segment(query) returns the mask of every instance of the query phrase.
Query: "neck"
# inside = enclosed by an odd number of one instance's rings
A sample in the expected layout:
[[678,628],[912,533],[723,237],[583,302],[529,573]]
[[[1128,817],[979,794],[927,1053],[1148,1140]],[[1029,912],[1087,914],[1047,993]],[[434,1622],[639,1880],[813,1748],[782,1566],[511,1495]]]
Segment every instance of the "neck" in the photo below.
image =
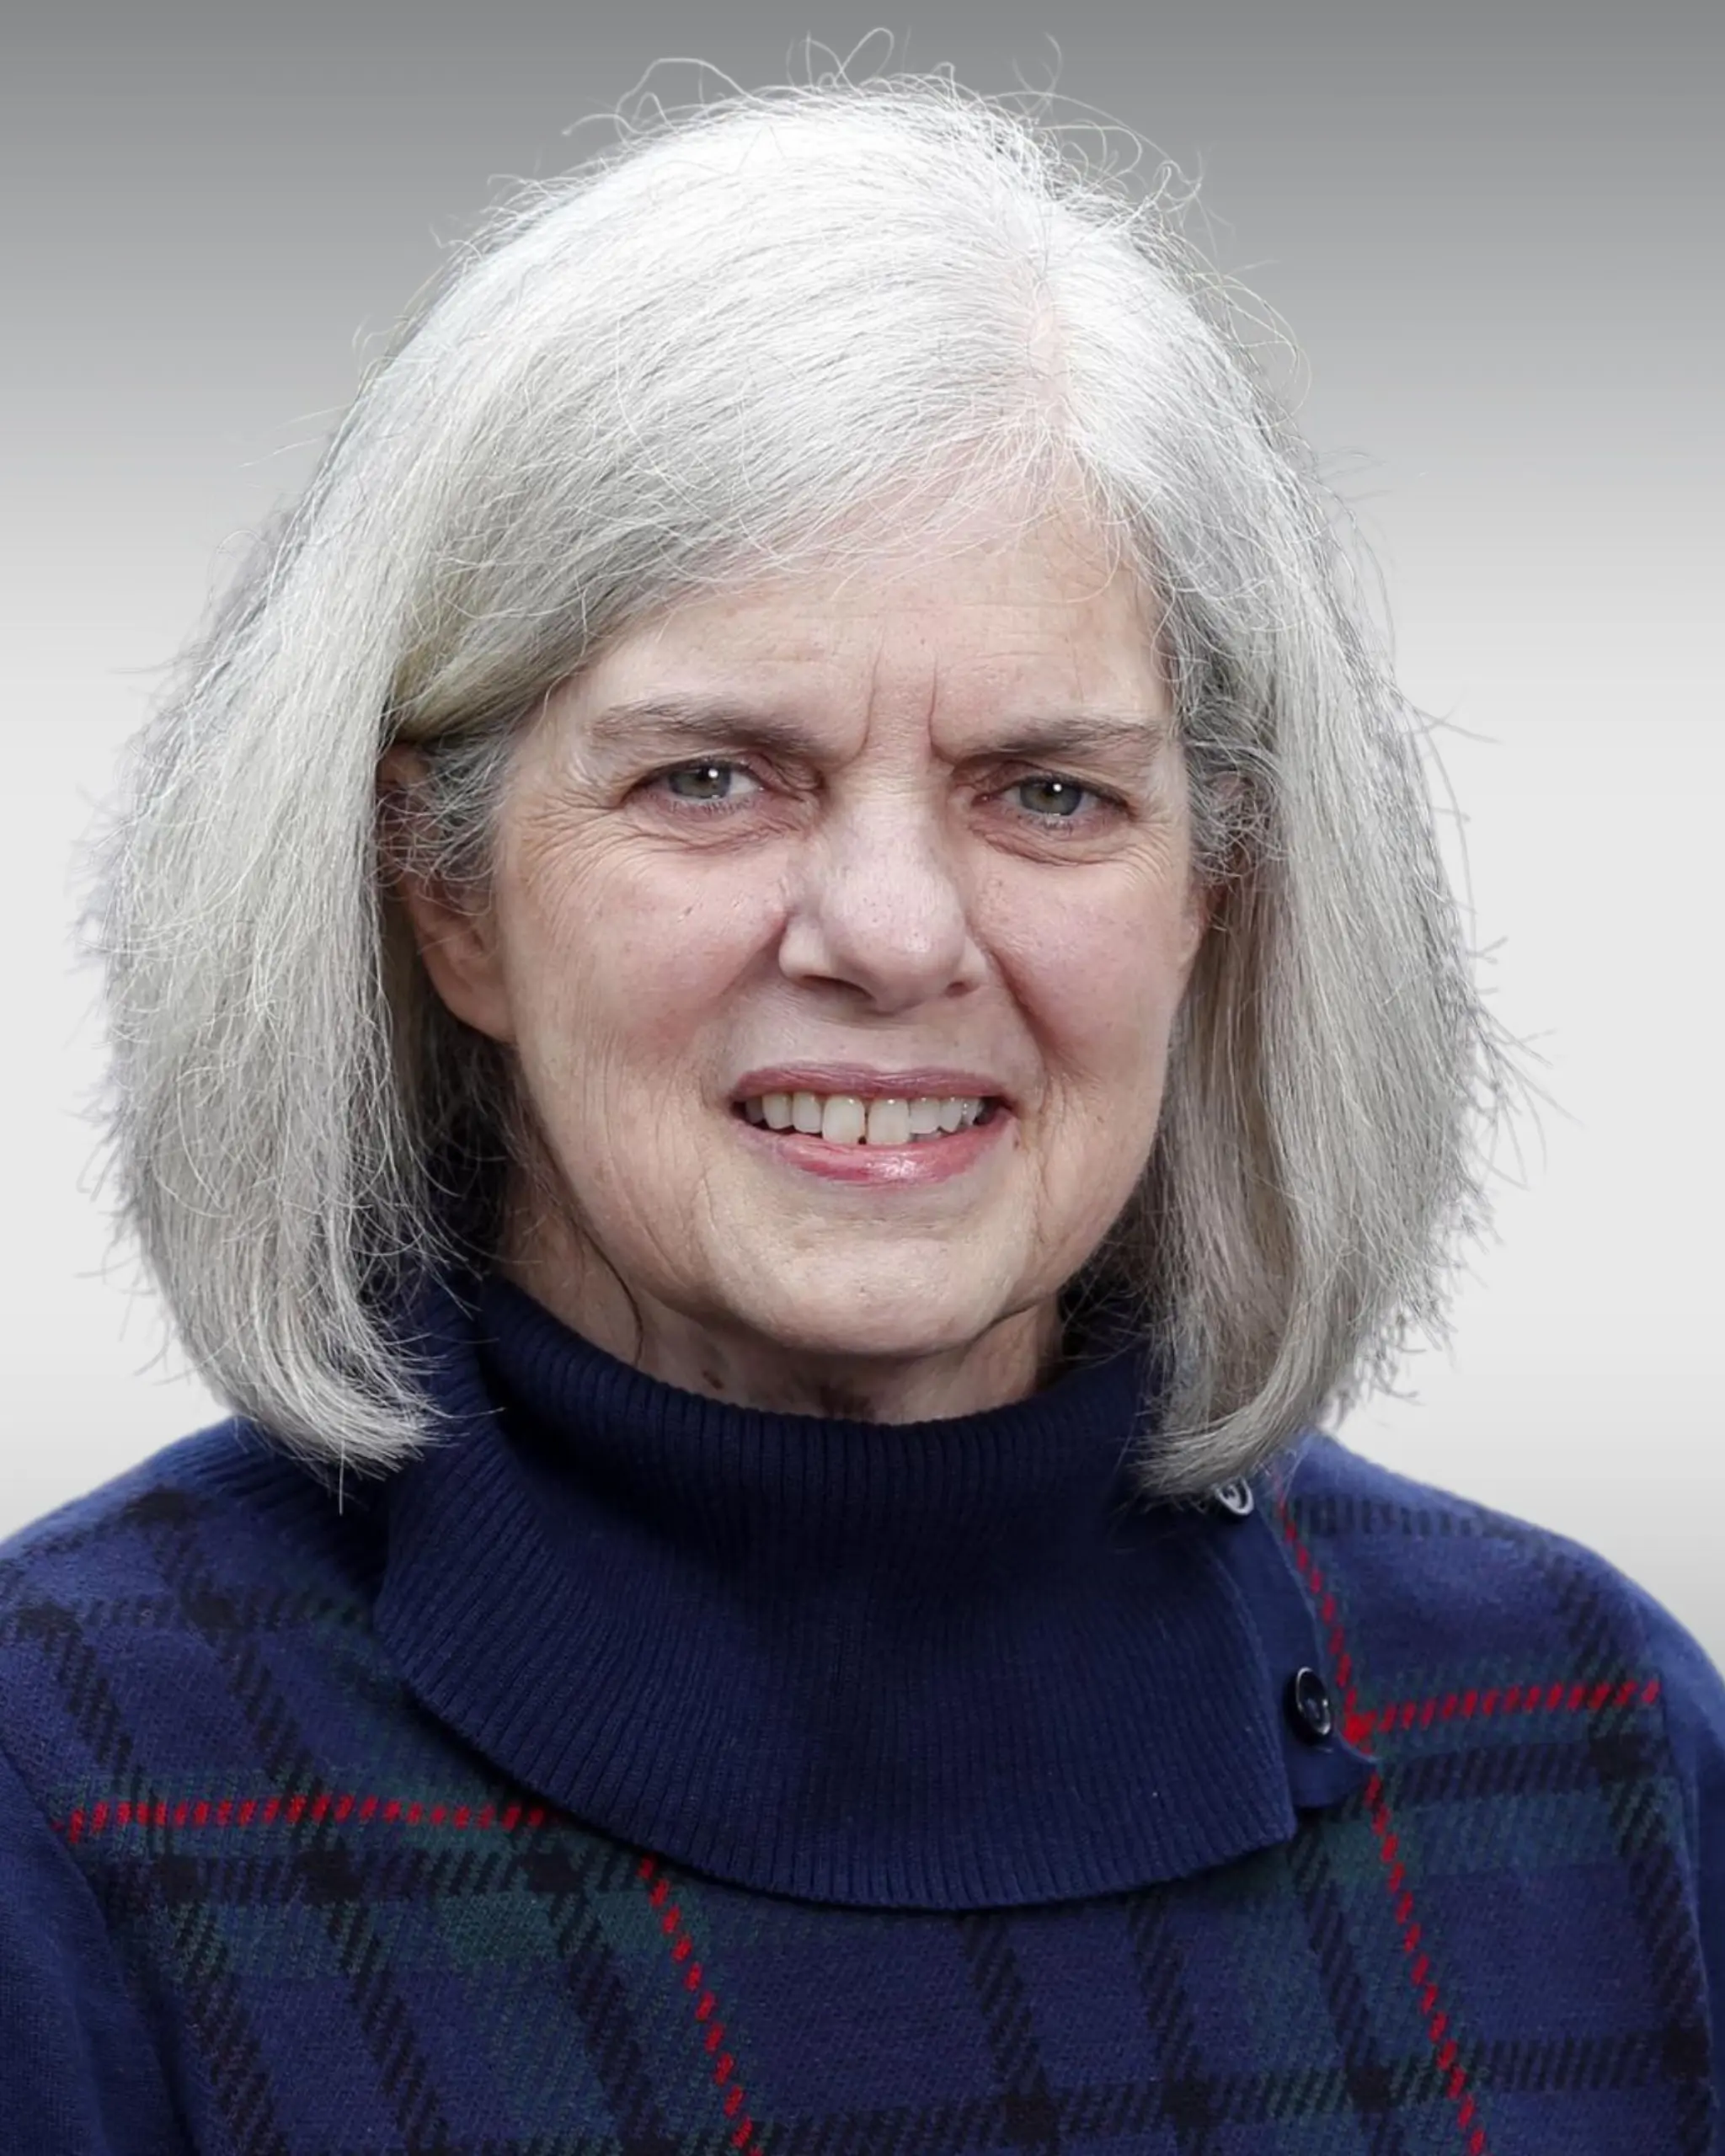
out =
[[855,1353],[769,1335],[726,1320],[724,1312],[692,1313],[669,1305],[620,1276],[598,1250],[571,1227],[555,1234],[542,1227],[515,1237],[499,1259],[496,1270],[574,1331],[622,1362],[679,1389],[745,1408],[885,1423],[912,1422],[981,1412],[1031,1396],[1058,1374],[1061,1360],[1061,1321],[1056,1298],[1004,1315],[978,1337],[938,1352],[902,1356]]

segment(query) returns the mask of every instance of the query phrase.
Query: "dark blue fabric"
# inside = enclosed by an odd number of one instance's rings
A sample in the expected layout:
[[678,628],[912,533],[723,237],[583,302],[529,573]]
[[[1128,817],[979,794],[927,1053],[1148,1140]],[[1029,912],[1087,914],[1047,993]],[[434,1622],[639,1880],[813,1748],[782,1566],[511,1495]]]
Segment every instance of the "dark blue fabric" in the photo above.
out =
[[[1251,1510],[1130,1502],[1122,1468],[1155,1385],[1131,1353],[1106,1353],[992,1414],[904,1427],[748,1414],[645,1380],[499,1284],[430,1298],[419,1318],[444,1433],[419,1462],[342,1497],[243,1424],[200,1433],[0,1546],[0,2151],[25,2156],[618,2156],[1043,2147],[1085,2156],[1712,2155],[1725,1982],[1725,1684],[1696,1641],[1653,1597],[1573,1543],[1382,1470],[1312,1432],[1253,1482]],[[1290,1706],[1296,1670],[1335,1721],[1319,1735]]]
[[1689,1844],[1696,1853],[1697,1907],[1707,1986],[1712,2050],[1718,2072],[1725,2076],[1725,1681],[1698,1642],[1664,1604],[1637,1582],[1624,1583],[1645,1628],[1652,1660],[1660,1673],[1661,1693],[1679,1786],[1682,1792]]
[[89,1885],[60,1838],[52,1833],[9,1761],[0,1754],[0,2148],[17,2156],[179,2156],[188,2146],[183,2123],[175,2117],[159,2059],[125,1979],[101,1910]]
[[1146,1398],[1146,1372],[1131,1349],[1073,1369],[1035,1396],[985,1414],[894,1426],[734,1409],[654,1381],[578,1337],[518,1290],[489,1283],[474,1323],[448,1300],[424,1312],[444,1404],[463,1435],[407,1468],[391,1487],[378,1630],[397,1667],[438,1716],[522,1781],[609,1832],[745,1886],[863,1906],[983,1907],[1059,1898],[1188,1874],[1286,1838],[1297,1805],[1331,1802],[1364,1786],[1370,1764],[1341,1735],[1313,1746],[1291,1727],[1282,1700],[1297,1671],[1321,1662],[1317,1626],[1291,1567],[1263,1518],[1135,1506],[1120,1464]]

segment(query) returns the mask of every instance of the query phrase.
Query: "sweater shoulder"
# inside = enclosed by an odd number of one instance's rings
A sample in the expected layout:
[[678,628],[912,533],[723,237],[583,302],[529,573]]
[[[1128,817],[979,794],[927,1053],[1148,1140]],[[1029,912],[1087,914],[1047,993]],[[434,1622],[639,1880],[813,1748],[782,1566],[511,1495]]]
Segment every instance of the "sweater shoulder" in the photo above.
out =
[[190,1785],[257,1765],[263,1737],[256,1700],[264,1694],[336,1682],[320,1673],[351,1673],[375,1658],[370,1614],[382,1561],[375,1486],[338,1499],[313,1474],[248,1423],[229,1419],[166,1446],[129,1470],[41,1517],[0,1543],[0,1742],[49,1817],[63,1817],[98,1792],[160,1773],[177,1758]]
[[160,1592],[164,1544],[202,1548],[228,1580],[344,1583],[357,1592],[367,1577],[366,1554],[375,1539],[375,1489],[350,1487],[339,1502],[312,1471],[244,1420],[231,1417],[166,1445],[129,1469],[49,1511],[0,1540],[0,1614],[44,1601],[98,1607],[127,1593]]
[[1440,1578],[1463,1593],[1485,1593],[1520,1564],[1530,1561],[1560,1572],[1574,1571],[1634,1592],[1634,1582],[1594,1547],[1533,1519],[1504,1510],[1438,1482],[1418,1479],[1369,1458],[1329,1432],[1308,1433],[1278,1478],[1278,1505],[1304,1535],[1348,1547],[1360,1561],[1380,1556],[1386,1574],[1422,1584]]
[[1281,1528],[1309,1584],[1316,1570],[1363,1688],[1407,1702],[1445,1694],[1456,1685],[1554,1699],[1560,1682],[1567,1701],[1583,1684],[1590,1700],[1606,1682],[1624,1695],[1633,1680],[1639,1700],[1706,1723],[1725,1742],[1725,1684],[1699,1642],[1653,1593],[1594,1548],[1548,1527],[1368,1460],[1329,1433],[1316,1433],[1304,1444],[1283,1481],[1278,1504]]

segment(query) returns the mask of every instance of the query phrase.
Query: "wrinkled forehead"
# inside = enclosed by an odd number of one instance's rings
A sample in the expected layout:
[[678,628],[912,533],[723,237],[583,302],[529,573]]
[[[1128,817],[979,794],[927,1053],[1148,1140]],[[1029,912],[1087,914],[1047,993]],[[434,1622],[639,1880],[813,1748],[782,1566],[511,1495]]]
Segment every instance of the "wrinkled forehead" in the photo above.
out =
[[1060,532],[1007,531],[985,534],[961,550],[915,548],[701,595],[666,609],[612,640],[563,692],[566,716],[597,732],[652,718],[700,724],[703,709],[797,710],[834,717],[916,712],[964,718],[1093,708],[1154,717],[1167,711],[1167,683],[1154,601],[1134,568]]

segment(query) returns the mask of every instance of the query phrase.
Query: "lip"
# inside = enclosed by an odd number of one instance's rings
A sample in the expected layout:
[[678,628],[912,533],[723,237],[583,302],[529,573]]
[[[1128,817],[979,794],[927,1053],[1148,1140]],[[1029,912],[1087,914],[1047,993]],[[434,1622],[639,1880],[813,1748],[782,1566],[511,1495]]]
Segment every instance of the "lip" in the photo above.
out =
[[888,1070],[840,1063],[762,1067],[745,1072],[737,1082],[730,1097],[734,1102],[758,1098],[767,1093],[806,1091],[821,1095],[847,1095],[871,1098],[985,1098],[1012,1107],[1012,1098],[996,1077],[974,1070],[947,1066],[920,1066]]

